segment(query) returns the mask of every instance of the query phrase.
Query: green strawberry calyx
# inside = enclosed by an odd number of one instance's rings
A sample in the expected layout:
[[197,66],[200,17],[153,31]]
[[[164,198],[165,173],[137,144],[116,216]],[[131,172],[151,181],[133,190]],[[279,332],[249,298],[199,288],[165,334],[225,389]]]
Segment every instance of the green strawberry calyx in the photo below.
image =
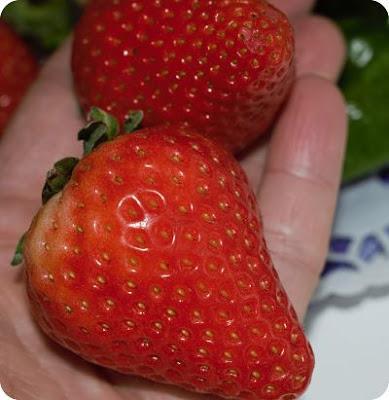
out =
[[69,181],[71,177],[73,171],[79,160],[78,158],[70,157],[69,158],[65,158],[59,161],[54,164],[54,168],[48,172],[45,184],[42,193],[42,204],[46,204],[54,195],[60,192]]
[[26,237],[26,233],[24,233],[22,237],[19,240],[17,244],[13,259],[12,258],[11,264],[12,266],[16,266],[20,265],[23,261],[23,255],[24,245]]
[[[88,118],[89,122],[88,125],[81,130],[78,135],[78,140],[85,142],[84,143],[84,156],[89,154],[102,143],[115,139],[120,133],[120,127],[116,118],[102,110],[96,107],[93,107],[90,112]],[[143,111],[135,111],[130,113],[124,125],[124,129],[125,133],[131,133],[140,128],[143,118]]]
[[[78,140],[83,141],[84,156],[88,155],[102,143],[113,140],[121,134],[120,126],[116,118],[104,111],[94,106],[88,116],[88,123],[78,134]],[[74,170],[80,160],[74,157],[67,157],[55,163],[53,168],[48,172],[45,184],[42,193],[42,205],[46,204],[52,197],[61,192],[71,179]],[[130,134],[141,128],[144,115],[142,111],[130,111],[123,127],[124,134]],[[26,232],[18,242],[11,265],[16,266],[22,264],[23,260],[23,255]]]

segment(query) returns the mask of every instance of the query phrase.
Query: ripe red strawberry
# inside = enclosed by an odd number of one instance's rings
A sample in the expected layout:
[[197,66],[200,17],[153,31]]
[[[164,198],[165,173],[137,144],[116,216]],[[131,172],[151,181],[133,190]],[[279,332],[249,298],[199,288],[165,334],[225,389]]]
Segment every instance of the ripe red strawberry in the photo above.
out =
[[36,60],[29,51],[27,47],[24,43],[10,28],[7,24],[0,20],[0,114],[0,136],[3,131],[7,123],[27,90],[37,75],[38,68]]
[[[185,387],[191,390],[216,394],[228,398],[251,399],[294,399],[305,390],[310,381],[314,362],[312,351],[275,271],[268,253],[256,207],[256,200],[238,163],[215,143],[187,128],[155,127],[120,137],[102,145],[80,161],[68,159],[57,165],[50,175],[43,194],[45,202],[66,183],[63,191],[51,198],[36,217],[25,239],[24,250],[28,281],[28,291],[34,316],[44,331],[54,340],[87,360],[115,370]],[[116,135],[116,124],[94,110],[100,120],[108,121],[110,128],[100,122],[92,123],[81,135],[99,143],[104,134],[112,138]],[[87,151],[94,147],[88,142]]]
[[142,109],[145,113],[144,125],[148,127],[168,122],[184,121],[215,139],[219,140],[234,152],[241,150],[267,131],[290,90],[294,75],[294,42],[292,29],[285,15],[263,0],[175,0],[95,0],[89,4],[75,34],[73,54],[73,69],[75,84],[82,106],[87,113],[92,105],[96,105],[112,113],[122,121],[129,109]]

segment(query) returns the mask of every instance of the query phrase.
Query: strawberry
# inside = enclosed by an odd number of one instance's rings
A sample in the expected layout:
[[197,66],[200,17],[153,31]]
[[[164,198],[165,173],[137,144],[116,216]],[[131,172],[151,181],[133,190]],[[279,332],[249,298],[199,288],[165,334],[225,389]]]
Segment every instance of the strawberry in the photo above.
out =
[[292,29],[285,15],[263,0],[178,0],[174,1],[158,0],[96,0],[89,3],[75,33],[72,62],[75,85],[83,110],[88,111],[94,104],[113,114],[122,121],[130,109],[141,109],[145,112],[144,126],[151,127],[166,122],[186,122],[207,135],[220,141],[230,150],[237,152],[243,149],[268,130],[290,90],[294,77],[294,41]]
[[11,116],[25,94],[30,85],[36,77],[38,69],[37,62],[24,43],[11,29],[7,24],[0,20],[0,58],[1,62],[0,69],[0,136],[3,131]]
[[[28,292],[34,317],[43,330],[58,343],[89,361],[126,374],[135,374],[155,381],[178,385],[194,391],[216,394],[226,398],[293,400],[305,390],[310,381],[314,362],[313,353],[275,271],[266,246],[253,192],[249,188],[245,174],[233,157],[217,144],[186,127],[168,126],[150,128],[116,138],[118,126],[114,119],[95,109],[92,114],[97,118],[79,136],[87,140],[85,150],[89,154],[80,161],[71,158],[63,160],[50,172],[43,194],[44,204],[20,246],[16,262],[20,262],[22,247],[27,271]],[[132,128],[139,124],[139,113],[132,118]]]

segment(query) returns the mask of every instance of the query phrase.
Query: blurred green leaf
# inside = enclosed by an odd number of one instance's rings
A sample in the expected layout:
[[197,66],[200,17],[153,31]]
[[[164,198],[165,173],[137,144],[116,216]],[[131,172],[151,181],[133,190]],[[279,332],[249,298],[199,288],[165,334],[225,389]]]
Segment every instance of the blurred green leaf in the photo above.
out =
[[348,180],[361,176],[378,169],[389,161],[389,33],[389,29],[363,25],[362,19],[358,21],[353,20],[343,24],[345,30],[349,37],[349,60],[341,84],[348,102],[350,125],[350,136],[343,179]]
[[388,17],[384,9],[377,3],[367,0],[354,0],[351,7],[350,2],[334,0],[324,0],[319,2],[318,11],[336,20],[346,36],[348,45],[348,58],[344,73],[340,81],[340,86],[347,100],[350,124],[350,132],[344,172],[344,181],[349,181],[361,177],[377,170],[384,165],[389,163],[389,39],[389,32]]
[[19,0],[6,7],[3,16],[19,33],[30,41],[38,50],[44,54],[52,51],[58,47],[71,31],[78,15],[78,6],[71,0]]

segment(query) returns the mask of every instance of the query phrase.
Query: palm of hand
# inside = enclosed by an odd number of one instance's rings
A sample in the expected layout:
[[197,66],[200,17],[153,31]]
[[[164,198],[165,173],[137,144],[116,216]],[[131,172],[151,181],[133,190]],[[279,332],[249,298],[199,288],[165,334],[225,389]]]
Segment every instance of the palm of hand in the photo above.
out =
[[[82,125],[72,87],[69,65],[69,47],[67,44],[45,67],[39,81],[29,95],[0,145],[0,207],[1,211],[0,232],[1,293],[0,300],[0,381],[7,392],[18,399],[118,399],[193,399],[202,397],[176,389],[104,371],[90,365],[48,341],[40,332],[31,319],[26,300],[22,270],[9,269],[9,263],[16,241],[31,219],[39,204],[39,193],[46,170],[61,157],[80,154],[80,146],[73,137]],[[260,202],[268,243],[281,278],[300,316],[302,317],[318,279],[324,261],[336,199],[345,142],[346,120],[342,98],[330,81],[336,79],[343,62],[343,43],[336,29],[327,21],[303,14],[312,2],[308,0],[278,0],[279,5],[295,18],[298,56],[298,80],[291,98],[275,127],[271,141],[267,146],[253,151],[241,160]]]

